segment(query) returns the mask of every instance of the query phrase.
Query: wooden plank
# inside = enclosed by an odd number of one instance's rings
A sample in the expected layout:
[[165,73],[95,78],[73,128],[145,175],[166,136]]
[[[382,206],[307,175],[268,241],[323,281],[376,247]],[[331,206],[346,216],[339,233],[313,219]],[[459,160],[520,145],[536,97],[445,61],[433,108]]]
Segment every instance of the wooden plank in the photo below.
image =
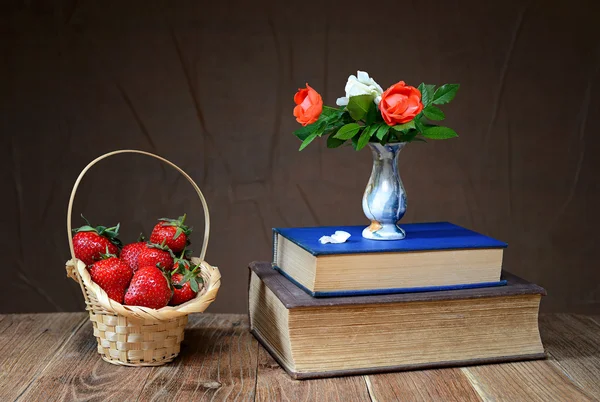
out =
[[590,401],[594,400],[566,376],[553,362],[546,360],[511,363],[505,364],[474,366],[461,369],[483,400],[506,401]]
[[21,394],[18,400],[27,401],[60,400],[77,401],[81,400],[92,401],[116,400],[121,401],[135,400],[141,391],[146,380],[153,368],[135,368],[113,365],[103,361],[97,353],[97,343],[92,331],[92,325],[87,318],[83,325],[75,332],[54,357],[45,367],[34,382]]
[[370,375],[366,377],[372,401],[390,401],[394,400],[413,401],[429,401],[433,400],[448,401],[481,401],[481,399],[467,378],[460,369],[441,369]]
[[356,401],[370,401],[369,395],[364,376],[357,376],[307,380],[293,380],[288,375],[262,346],[259,346],[258,357],[258,378],[256,390],[256,401],[341,401],[345,402]]
[[544,315],[540,317],[541,333],[544,345],[550,355],[567,375],[590,395],[600,400],[600,325],[590,317],[566,314],[557,314],[553,315]]
[[181,356],[173,364],[155,368],[149,377],[140,395],[140,400],[167,401],[180,400],[184,401],[197,400],[253,400],[256,381],[256,373],[258,344],[248,331],[247,315],[225,315],[197,314],[191,315],[186,333]]
[[0,323],[0,400],[15,400],[32,384],[56,353],[63,353],[66,340],[75,333],[87,318],[87,314],[59,313],[61,314],[43,314],[9,315],[3,316]]

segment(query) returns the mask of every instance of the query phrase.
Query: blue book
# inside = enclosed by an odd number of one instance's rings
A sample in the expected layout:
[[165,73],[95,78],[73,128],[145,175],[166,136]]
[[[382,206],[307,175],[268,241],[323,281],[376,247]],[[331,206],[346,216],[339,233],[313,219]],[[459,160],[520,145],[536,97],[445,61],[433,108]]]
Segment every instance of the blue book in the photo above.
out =
[[[506,281],[500,280],[503,252],[508,244],[448,222],[427,223],[405,224],[401,226],[406,232],[406,239],[390,241],[370,240],[362,237],[363,226],[345,226],[290,228],[274,228],[273,266],[292,282],[314,297],[328,297],[385,294],[463,289],[506,285]],[[322,236],[329,236],[338,231],[348,232],[351,236],[345,243],[333,244],[321,244],[319,240]]]

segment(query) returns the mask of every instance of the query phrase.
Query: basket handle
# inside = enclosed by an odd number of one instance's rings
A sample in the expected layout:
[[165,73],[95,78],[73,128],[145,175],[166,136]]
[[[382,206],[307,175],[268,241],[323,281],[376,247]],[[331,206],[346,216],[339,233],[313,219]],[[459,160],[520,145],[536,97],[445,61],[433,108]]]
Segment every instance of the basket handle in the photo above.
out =
[[206,200],[201,190],[188,174],[176,165],[168,160],[166,159],[151,153],[139,150],[117,150],[105,154],[98,157],[91,162],[82,170],[74,184],[69,200],[67,214],[67,230],[70,250],[73,260],[75,257],[72,233],[72,226],[71,219],[73,203],[78,186],[83,177],[90,168],[98,162],[113,155],[124,153],[133,153],[146,155],[157,159],[171,166],[185,177],[193,187],[201,201],[203,207],[205,220],[205,230],[203,242],[199,259],[204,261],[209,238],[210,224],[210,216]]

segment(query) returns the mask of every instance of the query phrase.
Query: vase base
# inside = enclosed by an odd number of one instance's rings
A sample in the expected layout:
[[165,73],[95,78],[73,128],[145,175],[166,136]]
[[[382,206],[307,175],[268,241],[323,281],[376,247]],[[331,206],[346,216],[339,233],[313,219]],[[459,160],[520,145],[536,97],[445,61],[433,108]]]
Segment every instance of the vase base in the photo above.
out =
[[367,227],[363,230],[362,235],[365,238],[373,240],[401,240],[405,238],[406,234],[404,230],[396,225],[388,225],[384,224],[379,226],[380,227],[373,228],[374,225]]

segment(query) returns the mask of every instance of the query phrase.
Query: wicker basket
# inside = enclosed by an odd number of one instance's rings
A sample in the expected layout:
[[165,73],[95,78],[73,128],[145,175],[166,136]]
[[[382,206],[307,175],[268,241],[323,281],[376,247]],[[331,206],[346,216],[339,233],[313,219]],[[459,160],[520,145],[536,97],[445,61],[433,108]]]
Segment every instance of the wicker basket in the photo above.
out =
[[[221,276],[218,268],[208,264],[204,260],[209,237],[210,223],[209,213],[205,198],[196,183],[180,168],[168,160],[147,152],[136,150],[119,150],[100,156],[85,167],[75,182],[68,205],[67,218],[67,227],[70,250],[73,258],[66,263],[67,275],[79,283],[82,291],[98,343],[98,350],[103,360],[113,364],[131,366],[158,366],[172,361],[179,353],[188,314],[203,312],[215,298],[219,289]],[[73,202],[79,183],[87,171],[99,161],[113,155],[122,153],[134,153],[147,155],[163,161],[177,170],[192,184],[200,199],[204,210],[205,220],[205,232],[200,257],[192,258],[193,264],[201,264],[201,275],[205,283],[196,298],[178,306],[172,307],[168,306],[157,310],[144,307],[123,305],[108,298],[106,292],[93,282],[84,263],[75,258],[72,237],[71,217]]]

